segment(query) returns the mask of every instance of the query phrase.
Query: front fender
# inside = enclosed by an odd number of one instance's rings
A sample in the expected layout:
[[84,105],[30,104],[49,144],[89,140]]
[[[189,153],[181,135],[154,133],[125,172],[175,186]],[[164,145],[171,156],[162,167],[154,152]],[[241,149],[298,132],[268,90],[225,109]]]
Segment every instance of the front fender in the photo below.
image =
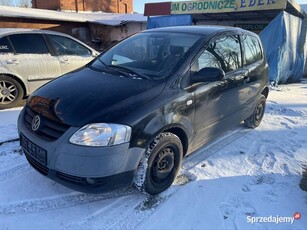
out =
[[147,148],[152,141],[161,133],[165,131],[170,131],[174,130],[181,131],[187,139],[186,141],[189,143],[193,136],[194,132],[193,121],[188,117],[181,114],[171,113],[165,115],[163,111],[157,111],[141,121],[139,126],[134,127],[132,136],[131,145],[133,147]]

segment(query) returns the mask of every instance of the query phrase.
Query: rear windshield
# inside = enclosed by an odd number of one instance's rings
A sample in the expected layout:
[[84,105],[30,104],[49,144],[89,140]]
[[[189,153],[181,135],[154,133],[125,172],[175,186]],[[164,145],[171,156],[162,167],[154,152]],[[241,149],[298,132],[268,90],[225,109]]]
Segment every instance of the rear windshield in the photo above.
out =
[[126,71],[152,80],[165,78],[171,74],[176,68],[175,68],[187,55],[193,46],[200,40],[201,36],[182,33],[168,33],[155,32],[151,33],[141,33],[133,36],[125,40],[112,48],[100,56],[91,64],[93,68],[100,69],[108,68],[115,69],[122,71]]

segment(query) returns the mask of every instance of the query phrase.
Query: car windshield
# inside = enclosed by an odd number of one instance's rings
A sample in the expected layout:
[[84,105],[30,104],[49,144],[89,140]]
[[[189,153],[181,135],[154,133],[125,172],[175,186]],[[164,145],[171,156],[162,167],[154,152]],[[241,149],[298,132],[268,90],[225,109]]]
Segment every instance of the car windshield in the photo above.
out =
[[201,36],[189,34],[179,33],[148,32],[146,33],[139,33],[123,41],[101,55],[97,57],[95,61],[91,63],[91,67],[103,71],[107,70],[119,73],[124,76],[137,78],[140,79],[145,79],[156,80],[165,78],[173,72],[175,68],[184,58],[195,44],[200,40]]

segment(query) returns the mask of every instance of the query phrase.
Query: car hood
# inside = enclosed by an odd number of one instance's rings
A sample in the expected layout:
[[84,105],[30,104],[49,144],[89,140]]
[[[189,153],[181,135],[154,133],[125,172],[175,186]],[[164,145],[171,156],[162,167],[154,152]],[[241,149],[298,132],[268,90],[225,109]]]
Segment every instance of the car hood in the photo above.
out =
[[115,122],[133,110],[134,110],[160,94],[165,86],[165,81],[153,81],[128,78],[96,71],[89,68],[82,68],[82,69],[69,73],[52,81],[40,88],[29,97],[27,101],[27,106],[38,113],[52,120],[72,126],[79,127],[89,123],[108,122]]

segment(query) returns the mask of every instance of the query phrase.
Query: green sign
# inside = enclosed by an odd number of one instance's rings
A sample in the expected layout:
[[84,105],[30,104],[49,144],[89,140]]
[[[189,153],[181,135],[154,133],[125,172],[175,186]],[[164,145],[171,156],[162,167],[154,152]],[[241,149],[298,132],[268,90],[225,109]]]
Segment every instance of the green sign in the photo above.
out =
[[185,14],[208,13],[213,13],[234,12],[251,11],[264,10],[268,10],[285,9],[287,4],[287,0],[198,0],[200,1],[195,1],[173,2],[171,4],[171,14]]

